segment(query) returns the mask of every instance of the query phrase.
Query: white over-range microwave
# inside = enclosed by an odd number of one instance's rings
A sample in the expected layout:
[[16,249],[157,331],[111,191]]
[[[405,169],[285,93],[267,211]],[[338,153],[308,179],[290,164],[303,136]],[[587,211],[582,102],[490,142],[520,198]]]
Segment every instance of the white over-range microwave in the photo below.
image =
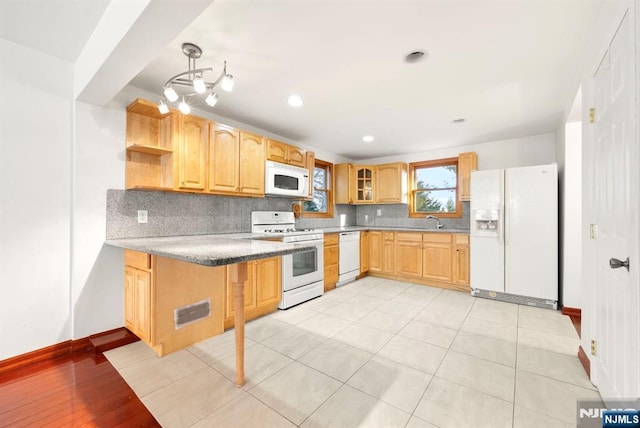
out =
[[265,194],[272,195],[292,197],[307,197],[309,188],[309,173],[308,169],[298,167],[266,160],[265,175]]

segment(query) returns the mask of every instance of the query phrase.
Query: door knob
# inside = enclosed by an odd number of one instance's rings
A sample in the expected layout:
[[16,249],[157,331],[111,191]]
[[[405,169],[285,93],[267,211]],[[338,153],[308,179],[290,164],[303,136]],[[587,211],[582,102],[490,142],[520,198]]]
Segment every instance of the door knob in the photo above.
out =
[[621,260],[615,258],[611,258],[609,261],[610,268],[615,269],[622,267],[625,267],[629,272],[629,258],[627,257],[625,261],[621,261]]

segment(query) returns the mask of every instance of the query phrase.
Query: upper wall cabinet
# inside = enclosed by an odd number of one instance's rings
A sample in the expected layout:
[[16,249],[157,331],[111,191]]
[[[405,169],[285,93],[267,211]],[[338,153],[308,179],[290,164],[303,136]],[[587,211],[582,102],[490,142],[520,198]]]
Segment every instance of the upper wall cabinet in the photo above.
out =
[[476,152],[459,153],[458,162],[459,175],[460,181],[459,185],[460,195],[460,200],[465,201],[470,200],[470,177],[471,171],[477,170],[477,165],[478,161]]
[[305,150],[299,148],[291,145],[274,140],[268,139],[267,146],[267,160],[288,164],[305,168],[307,167],[306,162]]
[[354,165],[349,163],[343,163],[334,165],[334,171],[335,181],[334,179],[335,191],[334,198],[336,204],[350,204],[354,203],[355,198],[354,194],[355,190],[355,186],[353,183],[354,176],[353,175]]
[[308,195],[307,193],[308,198],[313,198],[314,194],[314,184],[315,162],[315,153],[311,151],[306,151],[306,166],[309,171],[309,184]]
[[213,192],[230,193],[237,193],[239,190],[239,131],[233,128],[211,123],[209,137],[209,163],[208,190]]
[[207,157],[207,151],[209,135],[209,122],[205,119],[189,115],[175,115],[179,120],[178,131],[175,137],[178,142],[178,149],[177,153],[178,159],[178,180],[176,187],[180,189],[191,190],[204,190],[205,188]]
[[[127,107],[126,158],[126,189],[137,188],[260,197],[264,197],[265,160],[268,154],[272,160],[309,169],[311,177],[314,170],[315,157],[313,152],[220,124],[192,115],[184,115],[174,110],[164,115],[160,114],[156,104],[138,98]],[[308,194],[313,196],[312,179]]]
[[354,178],[353,182],[355,186],[355,198],[354,202],[363,204],[366,203],[375,203],[375,181],[376,167],[367,165],[356,165],[354,168]]
[[407,203],[407,164],[401,162],[376,165],[376,203]]
[[208,190],[213,193],[234,194],[239,194],[255,196],[264,196],[264,170],[265,154],[263,137],[254,134],[248,133],[223,125],[211,123],[209,137],[209,161]]
[[365,165],[339,164],[335,165],[335,203],[340,204],[401,203],[407,203],[407,165],[401,162],[378,165]]
[[265,174],[265,139],[261,136],[242,131],[240,133],[238,174],[239,178],[239,190],[240,194],[251,196],[264,196]]
[[161,116],[155,104],[138,98],[127,107],[126,146],[125,187],[129,189],[134,188],[147,188],[172,189],[174,185],[173,180],[173,152],[172,131],[175,119],[172,114]]

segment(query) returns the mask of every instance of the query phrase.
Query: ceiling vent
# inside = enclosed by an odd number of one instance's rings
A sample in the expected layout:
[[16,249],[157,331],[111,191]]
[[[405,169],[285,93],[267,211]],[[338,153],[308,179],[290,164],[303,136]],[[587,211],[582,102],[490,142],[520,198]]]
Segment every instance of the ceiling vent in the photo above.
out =
[[421,50],[416,50],[406,55],[404,60],[408,63],[414,63],[419,62],[427,58],[428,56],[428,52]]

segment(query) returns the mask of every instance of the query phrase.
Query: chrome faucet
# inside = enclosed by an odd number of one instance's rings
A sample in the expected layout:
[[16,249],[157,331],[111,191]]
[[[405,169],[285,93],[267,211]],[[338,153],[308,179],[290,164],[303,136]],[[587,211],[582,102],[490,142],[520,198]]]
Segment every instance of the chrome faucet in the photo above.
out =
[[438,217],[432,215],[428,215],[424,218],[429,219],[435,219],[436,221],[436,229],[442,229],[444,226],[440,221]]

